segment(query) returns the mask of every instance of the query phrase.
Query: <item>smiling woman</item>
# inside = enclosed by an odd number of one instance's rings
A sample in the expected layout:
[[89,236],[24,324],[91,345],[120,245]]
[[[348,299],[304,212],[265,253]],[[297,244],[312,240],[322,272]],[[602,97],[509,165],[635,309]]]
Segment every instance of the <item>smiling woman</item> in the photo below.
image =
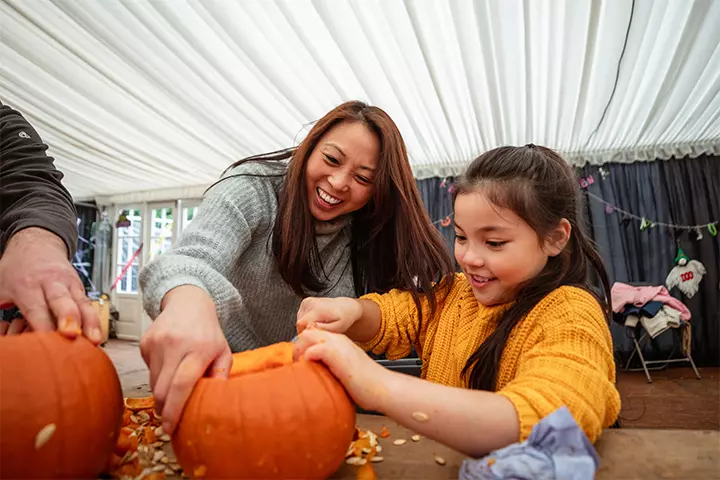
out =
[[[306,296],[335,297],[387,292],[395,288],[409,291],[417,304],[432,285],[446,278],[445,284],[453,283],[453,264],[445,242],[430,221],[416,187],[403,140],[394,122],[382,109],[356,101],[343,103],[318,120],[298,147],[245,158],[231,165],[220,180],[208,189],[197,216],[171,249],[150,262],[139,274],[145,309],[154,322],[141,340],[141,350],[150,370],[152,387],[167,430],[171,431],[197,379],[206,372],[225,377],[230,366],[230,353],[290,340],[296,333],[295,322],[301,299]],[[431,309],[435,308],[435,296],[430,296]]]
[[327,133],[308,159],[306,178],[309,197],[309,205],[312,216],[319,221],[329,220],[355,211],[363,207],[369,200],[372,195],[372,179],[377,166],[380,147],[378,137],[362,123],[342,123],[333,128]]

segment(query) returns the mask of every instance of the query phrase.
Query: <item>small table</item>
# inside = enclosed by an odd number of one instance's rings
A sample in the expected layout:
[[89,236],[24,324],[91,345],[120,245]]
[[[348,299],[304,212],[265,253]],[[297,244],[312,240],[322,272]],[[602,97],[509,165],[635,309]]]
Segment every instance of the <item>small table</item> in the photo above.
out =
[[[618,429],[607,429],[595,445],[602,462],[595,479],[651,479],[655,478],[702,479],[720,479],[720,431],[706,430]],[[373,464],[379,479],[422,479],[426,480],[457,479],[460,464],[465,457],[461,454],[424,437],[417,442],[410,441],[413,432],[384,416],[358,414],[357,423],[360,428],[378,433],[384,424],[392,435],[379,441],[383,448],[378,455],[384,457],[384,461]],[[355,480],[356,467],[344,465],[330,478],[337,480]],[[404,437],[408,441],[402,446],[393,446],[393,440]],[[447,462],[443,467],[434,461],[437,454]]]

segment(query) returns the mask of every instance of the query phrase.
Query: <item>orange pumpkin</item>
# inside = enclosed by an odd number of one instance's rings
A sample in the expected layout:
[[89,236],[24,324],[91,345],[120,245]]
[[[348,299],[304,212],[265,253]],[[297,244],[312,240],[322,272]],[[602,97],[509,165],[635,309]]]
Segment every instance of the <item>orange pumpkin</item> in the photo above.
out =
[[310,479],[328,478],[342,464],[355,431],[355,408],[343,387],[323,364],[306,360],[292,361],[292,344],[284,342],[233,356],[233,366],[228,379],[204,378],[198,381],[186,405],[183,416],[173,436],[173,449],[185,474],[199,478]]
[[56,332],[34,333],[0,337],[0,478],[97,478],[108,462],[113,452],[122,422],[123,400],[119,379],[113,364],[102,349],[93,345],[83,336],[71,341]]

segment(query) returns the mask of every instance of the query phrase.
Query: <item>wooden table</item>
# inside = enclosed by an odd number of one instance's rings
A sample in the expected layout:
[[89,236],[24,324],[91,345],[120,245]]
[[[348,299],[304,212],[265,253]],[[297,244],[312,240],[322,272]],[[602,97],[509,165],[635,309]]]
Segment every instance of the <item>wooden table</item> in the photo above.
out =
[[[707,430],[611,429],[605,431],[595,445],[601,459],[601,463],[596,479],[641,479],[668,478],[708,480],[720,478],[720,432]],[[371,430],[377,433],[384,424],[392,434],[387,439],[378,439],[384,450],[379,454],[385,458],[383,462],[373,464],[380,480],[389,479],[422,479],[426,480],[457,479],[459,467],[464,457],[459,453],[423,437],[417,443],[410,440],[413,432],[399,425],[386,417],[360,414],[357,419],[358,426],[363,430]],[[332,478],[336,480],[355,480],[356,468],[345,464]],[[395,446],[392,441],[398,438],[408,439],[407,443],[401,446]],[[435,462],[435,454],[443,457],[448,463],[442,466]]]

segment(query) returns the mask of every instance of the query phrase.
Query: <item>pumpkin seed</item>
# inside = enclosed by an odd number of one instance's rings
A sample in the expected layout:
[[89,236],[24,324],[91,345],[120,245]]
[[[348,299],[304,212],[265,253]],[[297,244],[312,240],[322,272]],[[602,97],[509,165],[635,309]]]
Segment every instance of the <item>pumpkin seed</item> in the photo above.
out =
[[152,471],[156,472],[160,472],[166,469],[164,465],[156,465],[152,467]]
[[159,426],[154,429],[154,433],[155,433],[157,437],[159,437],[163,435],[165,433],[162,427],[163,426]]
[[176,473],[173,470],[173,469],[167,467],[164,469],[164,473],[167,475],[173,475]]
[[140,423],[138,416],[137,416],[134,414],[133,413],[130,417],[130,419],[133,423],[137,424]]
[[163,441],[164,442],[170,442],[171,439],[169,435],[165,434],[164,434],[160,436],[159,435],[159,440]]
[[435,458],[435,462],[439,464],[440,465],[444,465],[446,464],[446,460],[442,457],[436,455]]
[[136,451],[134,452],[128,451],[125,456],[121,462],[121,464],[129,463],[138,458],[138,452]]
[[152,447],[159,448],[157,447],[162,447],[163,443],[164,442],[159,441],[155,441],[157,442],[151,443]]
[[162,450],[158,450],[154,452],[152,459],[152,463],[156,463],[160,461],[165,455],[163,451]]
[[366,447],[362,449],[362,453],[367,454],[368,454],[373,450],[370,448]]
[[56,429],[56,425],[54,423],[50,423],[41,429],[37,434],[35,440],[35,449],[37,450],[44,446],[47,443],[54,433]]
[[150,421],[150,415],[146,412],[142,411],[137,414],[137,416],[143,424],[149,421]]
[[181,470],[181,466],[180,465],[176,463],[172,463],[171,465],[170,463],[170,468],[174,470],[175,471],[179,471]]
[[359,466],[364,465],[368,462],[365,458],[357,457],[351,457],[346,460],[346,464],[351,465]]
[[378,453],[382,451],[382,446],[378,445],[376,447],[376,452]]
[[428,420],[429,416],[425,413],[420,411],[412,412],[412,416],[416,421],[420,422],[424,422]]
[[384,457],[380,456],[373,456],[371,460],[372,463],[378,463],[383,461],[384,459]]
[[393,444],[397,446],[403,445],[406,443],[406,439],[404,439],[400,438],[393,441]]
[[136,478],[135,476],[135,480],[140,480],[146,476],[152,473],[152,469],[150,468],[146,468],[142,470],[142,471]]
[[415,442],[419,441],[421,437],[421,436],[416,434],[412,436],[411,439]]
[[161,463],[165,464],[169,464],[170,460],[167,456],[163,456],[160,460]]

